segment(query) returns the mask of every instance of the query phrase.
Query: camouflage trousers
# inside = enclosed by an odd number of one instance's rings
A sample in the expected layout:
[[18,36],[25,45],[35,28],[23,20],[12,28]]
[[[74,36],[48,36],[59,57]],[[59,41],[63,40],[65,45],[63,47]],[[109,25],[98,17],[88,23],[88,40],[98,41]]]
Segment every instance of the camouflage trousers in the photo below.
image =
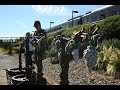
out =
[[60,77],[61,79],[60,84],[63,85],[69,85],[68,75],[69,65],[69,57],[67,56],[62,58],[60,63],[61,69]]
[[36,47],[34,50],[34,55],[35,63],[37,66],[37,84],[44,85],[45,85],[46,81],[43,77],[43,71],[42,73],[43,68],[42,61],[44,57],[43,58],[44,54],[44,50],[42,53],[40,52],[39,47]]

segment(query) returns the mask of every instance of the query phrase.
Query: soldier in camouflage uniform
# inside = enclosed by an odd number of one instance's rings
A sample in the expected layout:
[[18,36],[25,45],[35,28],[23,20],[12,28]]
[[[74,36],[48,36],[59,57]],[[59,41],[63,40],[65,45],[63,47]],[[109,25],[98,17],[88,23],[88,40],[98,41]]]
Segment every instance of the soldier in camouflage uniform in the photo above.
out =
[[60,41],[61,35],[58,35],[55,42],[55,45],[58,51],[60,50]]
[[69,55],[70,60],[74,59],[76,62],[79,58],[79,50],[78,45],[80,44],[76,43],[76,40],[75,42],[74,38],[70,40],[69,40],[65,48],[66,53]]
[[58,64],[60,62],[59,55],[60,44],[60,40],[59,39],[60,35],[54,36],[54,39],[52,41],[52,45],[51,43],[52,49],[55,51],[53,52],[58,54],[53,58],[52,56],[51,61],[51,63],[54,64]]
[[82,30],[79,31],[74,37],[75,42],[77,43],[82,42],[82,37],[81,36],[85,30],[84,26],[82,29]]
[[[43,75],[42,70],[43,66],[42,65],[42,61],[44,58],[46,48],[47,44],[46,41],[47,37],[46,32],[43,28],[42,30],[41,26],[40,21],[35,21],[34,23],[34,27],[38,30],[36,31],[35,31],[34,35],[33,34],[34,38],[35,48],[35,54],[34,52],[35,56],[35,59],[37,67],[37,78],[38,84],[41,84],[42,85],[46,83],[43,81],[45,81],[43,77],[42,78]],[[39,37],[36,37],[34,36],[38,36]]]
[[61,79],[60,84],[63,85],[69,85],[68,77],[69,63],[69,57],[67,53],[65,52],[65,48],[68,41],[65,37],[60,36],[60,37],[59,41],[60,39],[59,46],[60,44],[59,55],[60,62],[61,70],[60,77]]
[[61,35],[59,35],[56,37],[55,46],[57,50],[57,59],[59,63],[61,59],[60,60],[61,51],[60,53],[61,48],[60,44],[61,40],[60,42]]
[[100,29],[100,27],[98,25],[92,34],[90,43],[91,45],[96,47],[98,44],[98,38],[100,35],[99,36],[98,32]]

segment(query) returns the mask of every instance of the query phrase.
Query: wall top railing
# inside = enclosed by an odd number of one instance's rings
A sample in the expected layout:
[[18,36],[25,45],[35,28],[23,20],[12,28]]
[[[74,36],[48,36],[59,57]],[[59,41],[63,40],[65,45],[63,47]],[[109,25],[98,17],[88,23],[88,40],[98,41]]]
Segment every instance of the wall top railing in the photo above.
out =
[[[2,37],[4,36],[0,37],[1,38],[25,38],[26,36],[22,37]],[[26,37],[32,37],[37,38],[42,36],[28,36]]]

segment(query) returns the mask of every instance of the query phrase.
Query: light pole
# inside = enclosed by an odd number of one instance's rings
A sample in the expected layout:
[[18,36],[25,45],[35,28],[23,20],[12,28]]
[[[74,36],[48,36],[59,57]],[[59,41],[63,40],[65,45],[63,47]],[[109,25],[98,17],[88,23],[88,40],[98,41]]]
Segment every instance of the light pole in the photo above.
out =
[[54,22],[50,22],[50,33],[51,31],[51,23],[55,23]]
[[78,13],[78,11],[72,11],[72,28],[73,26],[73,13]]

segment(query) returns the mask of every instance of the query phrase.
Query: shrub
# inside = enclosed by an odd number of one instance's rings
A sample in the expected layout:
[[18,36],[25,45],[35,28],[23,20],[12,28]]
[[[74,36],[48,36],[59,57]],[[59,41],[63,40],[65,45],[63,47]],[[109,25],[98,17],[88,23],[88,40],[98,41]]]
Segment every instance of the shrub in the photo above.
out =
[[120,50],[112,46],[108,47],[104,45],[103,48],[103,50],[99,52],[98,56],[98,60],[96,65],[95,68],[97,70],[104,70],[105,73],[107,71],[108,74],[114,76],[116,78],[120,77]]
[[107,17],[107,18],[99,22],[98,24],[101,28],[102,29],[98,32],[101,33],[104,37],[104,38],[108,39],[111,38],[109,39],[116,38],[120,39],[120,15],[115,15],[113,16]]
[[56,47],[51,47],[49,51],[49,55],[48,56],[52,57],[56,57],[58,52]]
[[107,70],[107,66],[109,61],[109,55],[111,54],[112,50],[112,45],[110,48],[104,45],[103,46],[102,50],[98,53],[98,57],[97,60],[98,58],[97,63],[95,67],[96,70],[101,70],[106,71]]
[[108,65],[107,68],[107,73],[110,75],[112,75],[116,78],[120,78],[120,50],[116,49],[118,48],[113,48],[113,50],[110,56],[109,57],[110,60]]
[[106,39],[102,41],[103,42],[98,45],[98,46],[100,50],[102,50],[104,45],[108,48],[112,45],[114,47],[120,49],[120,40],[118,39],[112,39],[106,40]]

